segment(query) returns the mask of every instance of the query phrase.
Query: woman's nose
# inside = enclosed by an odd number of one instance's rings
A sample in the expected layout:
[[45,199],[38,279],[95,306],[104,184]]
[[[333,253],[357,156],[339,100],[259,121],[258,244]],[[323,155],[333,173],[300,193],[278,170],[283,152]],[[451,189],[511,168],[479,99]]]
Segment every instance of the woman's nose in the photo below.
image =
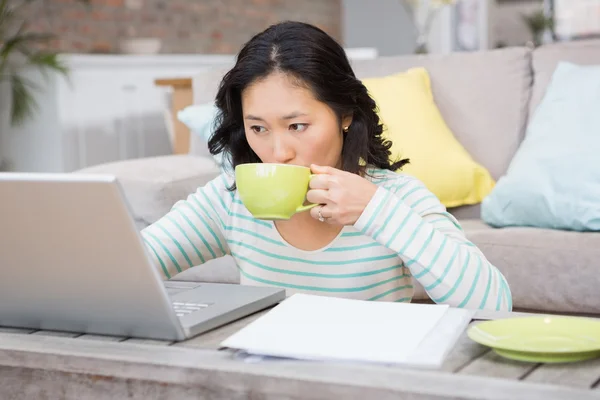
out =
[[287,163],[291,161],[294,157],[294,151],[292,147],[286,142],[285,138],[276,137],[274,142],[273,151],[273,158],[276,163]]

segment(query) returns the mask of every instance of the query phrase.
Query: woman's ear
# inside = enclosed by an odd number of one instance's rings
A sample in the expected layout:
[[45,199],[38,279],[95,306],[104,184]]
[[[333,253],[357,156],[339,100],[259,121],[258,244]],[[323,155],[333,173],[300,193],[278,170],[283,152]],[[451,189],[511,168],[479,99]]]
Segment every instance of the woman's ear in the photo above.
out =
[[342,118],[342,130],[344,133],[348,132],[348,130],[352,122],[352,115],[349,115]]

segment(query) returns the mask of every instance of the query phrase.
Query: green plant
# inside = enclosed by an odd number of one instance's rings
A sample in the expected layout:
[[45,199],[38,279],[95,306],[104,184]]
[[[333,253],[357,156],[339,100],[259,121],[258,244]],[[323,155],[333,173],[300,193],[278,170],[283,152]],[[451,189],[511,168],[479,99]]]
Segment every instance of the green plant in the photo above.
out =
[[543,10],[539,10],[532,13],[522,16],[524,22],[528,28],[532,36],[533,43],[536,47],[542,45],[543,37],[544,33],[548,30],[553,32],[554,26],[554,22],[552,17],[547,16]]
[[[29,79],[24,76],[23,71],[27,68],[34,68],[46,73],[50,71],[55,71],[63,75],[67,75],[68,71],[67,67],[59,60],[58,55],[55,51],[45,49],[46,45],[56,37],[52,34],[35,32],[30,29],[22,13],[34,0],[24,0],[18,4],[13,0],[0,0],[0,85],[7,85],[11,99],[8,105],[11,125],[16,125],[21,123],[31,116],[37,106],[33,93],[38,87]],[[87,4],[89,0],[77,0]]]

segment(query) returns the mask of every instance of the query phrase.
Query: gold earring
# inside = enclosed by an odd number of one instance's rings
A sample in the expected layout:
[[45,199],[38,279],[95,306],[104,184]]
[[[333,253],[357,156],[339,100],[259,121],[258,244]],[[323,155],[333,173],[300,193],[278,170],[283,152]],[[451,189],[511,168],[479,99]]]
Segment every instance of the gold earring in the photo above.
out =
[[343,128],[343,132],[346,133],[349,131],[349,126],[347,126]]

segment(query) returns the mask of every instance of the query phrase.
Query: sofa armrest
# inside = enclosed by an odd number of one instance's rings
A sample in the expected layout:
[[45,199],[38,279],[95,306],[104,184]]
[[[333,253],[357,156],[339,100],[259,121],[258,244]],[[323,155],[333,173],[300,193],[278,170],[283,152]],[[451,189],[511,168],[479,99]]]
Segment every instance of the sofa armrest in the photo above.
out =
[[106,174],[116,176],[123,190],[133,216],[139,229],[143,228],[157,220],[169,211],[176,202],[185,198],[202,186],[219,175],[220,170],[212,157],[202,157],[190,155],[169,155],[163,156],[125,160],[97,165],[75,171],[74,173],[87,174]]

